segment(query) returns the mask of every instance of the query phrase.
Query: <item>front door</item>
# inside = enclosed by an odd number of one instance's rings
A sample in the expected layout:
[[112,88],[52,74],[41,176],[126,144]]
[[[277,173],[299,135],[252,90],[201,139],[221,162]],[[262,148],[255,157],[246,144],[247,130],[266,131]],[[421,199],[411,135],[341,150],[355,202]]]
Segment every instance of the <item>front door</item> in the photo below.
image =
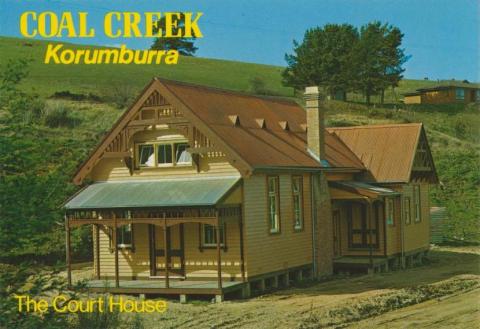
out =
[[169,263],[169,277],[183,277],[185,273],[184,252],[184,228],[182,223],[178,225],[172,226],[167,228],[167,239],[168,259],[165,258],[164,239],[164,228],[160,226],[152,225],[149,226],[150,259],[150,275],[164,277],[165,275],[165,264]]
[[341,255],[340,250],[340,212],[339,210],[335,210],[334,209],[332,219],[333,217],[333,239],[334,257],[338,257]]

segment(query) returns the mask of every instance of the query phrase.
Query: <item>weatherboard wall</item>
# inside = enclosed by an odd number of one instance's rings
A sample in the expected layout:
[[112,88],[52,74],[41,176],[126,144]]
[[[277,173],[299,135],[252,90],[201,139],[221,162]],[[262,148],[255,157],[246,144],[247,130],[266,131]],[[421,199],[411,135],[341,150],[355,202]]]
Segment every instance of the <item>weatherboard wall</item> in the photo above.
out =
[[269,233],[267,198],[267,176],[263,174],[256,174],[244,179],[244,223],[245,251],[247,275],[251,277],[304,265],[312,264],[311,215],[310,188],[310,175],[303,175],[303,192],[304,226],[303,230],[299,231],[294,230],[292,183],[290,174],[279,174],[280,212],[280,232],[273,234]]
[[[188,278],[207,278],[216,279],[217,273],[216,248],[200,248],[200,225],[196,223],[184,224],[185,256],[185,273]],[[147,224],[134,224],[134,250],[119,248],[119,276],[126,279],[150,277],[150,253]],[[227,249],[221,252],[222,275],[223,279],[241,279],[239,239],[238,223],[230,222],[226,224],[226,235]],[[110,238],[106,229],[101,229],[99,238],[100,244],[100,274],[102,278],[106,277],[113,279],[115,275],[115,256],[110,244]],[[156,226],[156,237],[157,249],[163,249],[163,228]],[[174,234],[180,229],[175,226],[172,230],[172,244],[178,245],[178,235]],[[163,272],[164,264],[164,257],[157,257],[157,267],[159,272]],[[172,257],[172,270],[178,270],[181,265],[178,258]],[[94,259],[95,265],[98,261],[95,255]]]
[[420,222],[415,222],[414,214],[413,193],[413,184],[405,185],[403,189],[404,196],[409,196],[412,201],[412,207],[411,211],[412,217],[411,223],[405,225],[405,252],[415,251],[421,249],[428,249],[430,242],[430,212],[429,189],[429,185],[427,184],[423,183],[419,184],[420,188],[421,214],[421,218]]

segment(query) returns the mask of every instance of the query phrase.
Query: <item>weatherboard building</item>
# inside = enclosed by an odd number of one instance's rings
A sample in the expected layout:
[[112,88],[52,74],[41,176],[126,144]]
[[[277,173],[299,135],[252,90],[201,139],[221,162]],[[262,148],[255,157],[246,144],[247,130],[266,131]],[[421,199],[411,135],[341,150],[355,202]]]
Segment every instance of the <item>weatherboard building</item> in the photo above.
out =
[[241,293],[247,298],[252,291],[289,285],[292,281],[329,276],[335,271],[359,269],[372,272],[408,265],[421,257],[429,249],[429,185],[438,181],[423,124],[404,124],[326,128],[324,124],[324,105],[316,87],[308,87],[305,93],[306,109],[291,101],[262,97],[155,78],[148,84],[132,106],[124,113],[77,171],[73,182],[83,187],[65,203],[66,218],[68,279],[72,283],[70,240],[71,229],[83,225],[92,225],[94,240],[94,277],[87,283],[91,290],[118,293],[140,293],[177,294],[185,301],[187,295],[211,294],[221,301],[225,294]]

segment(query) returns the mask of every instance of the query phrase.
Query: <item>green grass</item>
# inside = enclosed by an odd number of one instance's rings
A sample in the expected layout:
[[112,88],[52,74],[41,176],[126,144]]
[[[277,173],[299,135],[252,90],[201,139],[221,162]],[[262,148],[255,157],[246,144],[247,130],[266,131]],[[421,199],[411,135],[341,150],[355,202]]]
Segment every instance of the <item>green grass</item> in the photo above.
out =
[[[250,91],[251,85],[250,80],[256,76],[265,82],[265,88],[269,94],[288,97],[292,97],[294,93],[293,89],[282,85],[281,80],[281,73],[284,67],[231,61],[181,56],[178,65],[148,65],[86,65],[82,64],[74,65],[50,64],[46,66],[43,62],[47,44],[52,42],[5,37],[0,37],[0,65],[4,64],[11,58],[27,57],[33,60],[29,77],[22,85],[25,90],[33,90],[42,96],[50,97],[54,92],[69,91],[73,93],[86,94],[90,93],[101,96],[109,95],[113,86],[129,86],[133,92],[138,92],[155,76],[216,87],[240,91]],[[387,90],[385,99],[386,103],[392,103],[401,98],[402,93],[424,86],[433,85],[435,81],[411,80],[402,80],[396,91]],[[356,101],[363,101],[362,95],[351,94],[350,99]],[[65,43],[65,47],[76,49],[89,47]],[[379,97],[374,96],[371,101],[379,103]]]
[[[22,83],[22,87],[27,90],[33,90],[43,96],[51,96],[54,92],[67,90],[74,93],[90,94],[107,94],[112,86],[129,85],[134,91],[139,92],[154,76],[241,91],[249,91],[249,81],[254,77],[260,77],[265,83],[265,88],[275,95],[288,96],[293,96],[293,89],[281,86],[281,67],[221,60],[187,57],[181,56],[178,65],[153,64],[149,65],[86,65],[82,64],[74,65],[51,64],[45,65],[43,61],[46,47],[49,42],[5,37],[0,37],[0,65],[5,64],[9,59],[26,57],[32,59],[30,74],[28,79]],[[79,45],[65,44],[75,49],[88,47]]]

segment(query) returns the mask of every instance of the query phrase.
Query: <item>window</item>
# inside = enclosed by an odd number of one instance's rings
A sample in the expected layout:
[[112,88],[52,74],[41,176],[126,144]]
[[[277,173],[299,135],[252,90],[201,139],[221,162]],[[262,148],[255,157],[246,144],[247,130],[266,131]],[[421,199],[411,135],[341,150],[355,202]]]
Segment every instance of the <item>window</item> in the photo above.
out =
[[[202,226],[202,246],[207,247],[216,247],[216,227],[212,225],[205,224],[203,225]],[[225,232],[226,234],[225,223],[224,225],[220,225],[220,244],[223,248],[225,244]]]
[[117,244],[119,248],[123,248],[132,247],[133,236],[132,225],[133,224],[126,224],[128,225],[124,225],[117,228]]
[[172,145],[170,144],[159,144],[157,150],[157,159],[158,165],[171,165],[173,164],[172,157]]
[[175,162],[178,164],[191,164],[192,160],[190,153],[187,152],[188,144],[186,143],[179,143],[175,144]]
[[292,186],[293,202],[294,224],[294,230],[303,230],[303,176],[292,176]]
[[139,144],[137,147],[137,163],[139,167],[164,167],[180,165],[192,165],[192,158],[190,154],[187,150],[189,146],[187,143],[183,142],[173,143],[175,142],[156,142],[158,143]]
[[463,88],[456,88],[456,99],[459,100],[464,100],[465,96],[465,92]]
[[404,200],[404,208],[405,224],[410,224],[411,222],[411,201],[410,197],[405,197]]
[[154,167],[155,165],[154,148],[152,144],[146,144],[144,145],[139,145],[139,164],[140,166],[149,167]]
[[276,233],[280,232],[280,225],[279,202],[279,178],[273,176],[268,178],[268,204],[269,226],[269,233]]
[[421,220],[421,206],[420,191],[420,187],[419,185],[415,185],[413,186],[414,206],[414,216],[415,222],[420,222]]
[[386,217],[386,221],[388,225],[394,225],[394,212],[395,214],[394,207],[394,199],[392,198],[386,198],[386,212],[385,210]]

